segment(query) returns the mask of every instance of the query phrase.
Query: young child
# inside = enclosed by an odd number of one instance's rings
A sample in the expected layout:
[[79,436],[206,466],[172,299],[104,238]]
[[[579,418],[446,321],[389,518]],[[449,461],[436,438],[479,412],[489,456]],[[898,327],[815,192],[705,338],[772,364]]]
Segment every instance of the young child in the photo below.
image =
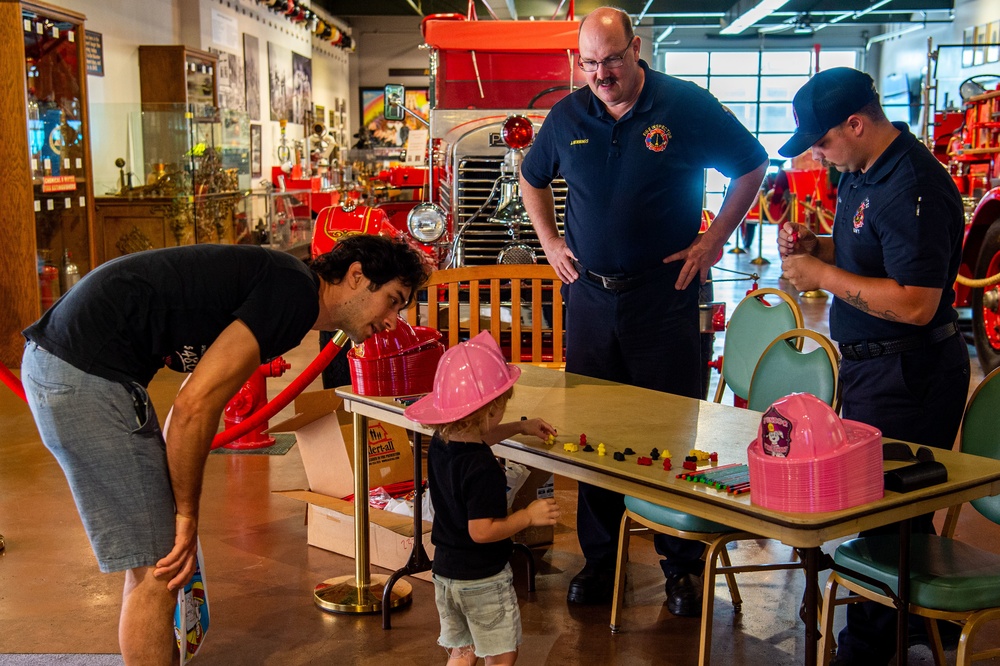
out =
[[505,474],[489,446],[517,434],[534,435],[544,440],[555,428],[539,419],[500,423],[521,369],[506,363],[495,340],[485,331],[473,339],[446,350],[436,370],[433,392],[408,407],[404,415],[414,421],[438,426],[428,451],[428,482],[435,513],[432,536],[435,552],[432,570],[441,628],[438,643],[449,652],[448,666],[471,666],[484,656],[487,665],[514,665],[521,640],[520,615],[508,560],[512,551],[511,535],[529,526],[555,525],[560,511],[553,499],[541,499],[508,516]]

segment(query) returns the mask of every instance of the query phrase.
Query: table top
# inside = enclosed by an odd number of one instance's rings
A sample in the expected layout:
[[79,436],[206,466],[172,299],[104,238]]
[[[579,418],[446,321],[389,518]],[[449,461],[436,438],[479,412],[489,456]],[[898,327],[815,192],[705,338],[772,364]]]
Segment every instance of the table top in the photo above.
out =
[[[881,500],[838,511],[817,513],[791,513],[771,510],[752,504],[752,494],[732,495],[676,478],[690,449],[718,453],[718,464],[747,463],[747,447],[756,437],[761,414],[753,411],[610,382],[525,364],[506,412],[506,420],[540,417],[558,429],[557,443],[547,444],[535,438],[519,436],[493,446],[495,455],[696,515],[798,547],[816,547],[832,539],[1000,492],[1000,461],[951,451],[935,450],[936,459],[948,467],[948,482],[907,493],[886,492]],[[337,390],[348,410],[427,434],[433,431],[403,417],[404,404],[390,397],[359,396],[346,387]],[[657,460],[650,467],[636,464],[637,456],[647,456],[653,447],[671,454],[674,469],[666,472]],[[578,443],[582,432],[596,452],[566,452],[563,447],[566,442]],[[629,447],[636,452],[620,462],[613,459],[613,453]],[[606,456],[597,455],[597,444],[605,443]],[[888,462],[887,467],[901,464]]]

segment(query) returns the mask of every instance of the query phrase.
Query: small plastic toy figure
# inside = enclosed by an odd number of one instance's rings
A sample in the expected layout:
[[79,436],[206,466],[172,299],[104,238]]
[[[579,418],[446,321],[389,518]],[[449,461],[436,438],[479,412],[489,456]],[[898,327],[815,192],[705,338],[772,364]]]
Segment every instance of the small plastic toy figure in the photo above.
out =
[[564,451],[571,452],[577,452],[579,449],[578,445],[571,442],[564,443]]
[[613,456],[614,460],[619,461],[624,461],[625,459],[625,455],[621,452],[614,452]]
[[669,457],[665,457],[664,459],[663,457],[663,469],[666,471],[670,471],[672,468],[671,460]]
[[581,449],[585,452],[592,452],[595,450],[594,449],[591,445],[587,444]]
[[644,466],[652,466],[652,459],[649,457],[641,456],[637,458],[637,464]]
[[581,446],[585,446],[587,443],[587,438],[585,434],[581,433],[579,440]]
[[603,442],[598,444],[597,452],[599,456],[605,456],[606,454],[606,448],[604,443]]

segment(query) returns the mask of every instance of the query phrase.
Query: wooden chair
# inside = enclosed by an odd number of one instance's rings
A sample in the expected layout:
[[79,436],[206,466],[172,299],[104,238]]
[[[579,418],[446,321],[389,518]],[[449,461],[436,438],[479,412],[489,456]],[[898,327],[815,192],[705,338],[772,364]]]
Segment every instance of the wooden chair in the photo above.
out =
[[[809,329],[797,328],[779,334],[762,353],[753,372],[748,395],[748,409],[764,411],[775,401],[793,392],[807,392],[830,404],[835,412],[839,412],[839,355],[833,342],[825,336]],[[801,350],[804,339],[812,340],[818,347],[807,352]]]
[[[942,536],[927,534],[911,534],[910,563],[910,601],[909,612],[926,619],[936,666],[943,666],[946,662],[936,619],[956,622],[962,626],[956,658],[957,666],[966,666],[974,660],[1000,657],[1000,648],[984,649],[974,653],[972,642],[987,622],[1000,620],[1000,556],[953,538],[960,505],[950,509]],[[996,433],[996,415],[1000,408],[1000,367],[987,375],[975,390],[966,409],[960,434],[960,451],[1000,460],[1000,440]],[[874,579],[895,593],[897,589],[899,544],[897,534],[854,538],[837,547],[834,558],[836,564]],[[868,599],[895,609],[893,600],[879,587],[834,571],[830,576],[824,592],[822,618],[822,636],[819,648],[823,666],[829,664],[833,647],[833,618],[836,606]],[[970,504],[988,520],[1000,525],[1000,495],[973,500]],[[854,594],[837,599],[838,587],[843,587]],[[995,644],[987,638],[986,644]]]
[[488,330],[498,342],[510,362],[525,362],[552,367],[564,367],[564,325],[561,283],[551,266],[536,264],[493,264],[440,270],[433,272],[426,286],[426,295],[416,299],[407,311],[407,320],[413,325],[424,325],[441,330],[447,347],[475,336],[482,330]]
[[[721,375],[714,401],[721,402],[726,386],[734,392],[737,406],[747,399],[753,372],[761,355],[778,334],[792,329],[801,328],[803,324],[801,310],[791,296],[781,290],[766,288],[752,291],[735,308],[727,326],[720,371]],[[766,298],[779,299],[772,305]]]

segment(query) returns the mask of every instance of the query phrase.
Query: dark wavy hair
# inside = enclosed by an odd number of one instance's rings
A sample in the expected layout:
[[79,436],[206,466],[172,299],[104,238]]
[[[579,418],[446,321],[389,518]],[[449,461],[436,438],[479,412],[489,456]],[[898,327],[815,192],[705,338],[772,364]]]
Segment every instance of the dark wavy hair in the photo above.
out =
[[309,267],[324,280],[331,283],[336,283],[343,279],[353,262],[360,262],[364,276],[370,280],[372,292],[395,279],[399,279],[403,286],[410,289],[407,305],[411,301],[416,292],[428,278],[428,269],[419,252],[404,241],[368,234],[356,234],[342,238],[331,251],[317,257],[308,263]]

